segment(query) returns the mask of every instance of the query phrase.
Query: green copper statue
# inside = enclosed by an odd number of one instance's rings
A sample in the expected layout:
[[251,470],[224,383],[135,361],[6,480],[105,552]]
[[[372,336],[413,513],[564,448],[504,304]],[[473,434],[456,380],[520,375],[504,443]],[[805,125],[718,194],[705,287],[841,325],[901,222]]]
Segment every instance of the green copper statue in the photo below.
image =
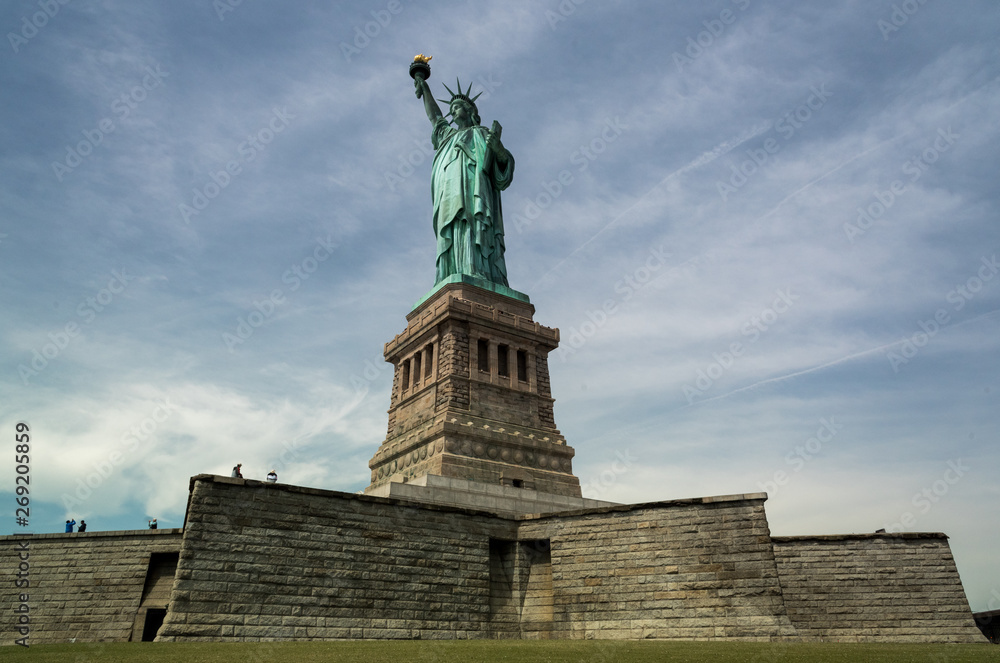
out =
[[447,102],[454,127],[447,121],[432,96],[426,80],[430,74],[429,57],[417,56],[410,69],[415,82],[416,96],[423,100],[426,113],[433,126],[432,143],[436,153],[433,161],[431,185],[433,205],[433,224],[437,238],[436,283],[456,273],[478,277],[503,286],[508,285],[504,256],[504,234],[500,194],[511,183],[515,161],[501,143],[501,127],[496,121],[490,130],[482,126],[475,101],[478,96],[470,98],[471,86],[464,93],[459,82],[457,93],[444,86],[452,96]]

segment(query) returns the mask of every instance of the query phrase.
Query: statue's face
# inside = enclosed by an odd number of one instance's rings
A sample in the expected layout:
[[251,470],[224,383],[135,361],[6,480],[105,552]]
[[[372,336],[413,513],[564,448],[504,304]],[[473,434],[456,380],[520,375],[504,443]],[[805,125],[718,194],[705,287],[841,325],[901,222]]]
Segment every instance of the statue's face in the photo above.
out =
[[463,100],[457,99],[451,103],[450,109],[453,119],[456,123],[463,126],[472,124],[473,120],[473,115],[471,106]]

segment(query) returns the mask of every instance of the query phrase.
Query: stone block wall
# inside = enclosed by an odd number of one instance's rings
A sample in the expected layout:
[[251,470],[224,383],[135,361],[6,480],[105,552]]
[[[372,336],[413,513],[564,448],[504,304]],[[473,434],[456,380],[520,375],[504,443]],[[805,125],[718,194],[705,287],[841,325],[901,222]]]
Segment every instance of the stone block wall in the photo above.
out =
[[538,355],[536,362],[536,372],[537,390],[539,397],[539,408],[538,417],[542,428],[555,428],[554,413],[554,399],[552,398],[547,355]]
[[939,533],[899,533],[828,536],[773,537],[774,549],[788,615],[802,639],[846,642],[887,641],[912,642],[979,642],[982,637],[975,625],[946,536]]
[[540,325],[531,318],[534,310],[528,303],[462,282],[445,285],[407,315],[408,327],[385,346],[385,360],[395,365],[387,435],[370,461],[371,483],[366,492],[374,492],[392,481],[410,481],[431,473],[495,485],[517,472],[519,481],[530,480],[539,491],[580,497],[579,479],[572,472],[573,451],[555,426],[547,357],[558,345],[558,330]]
[[767,639],[795,636],[784,610],[763,507],[764,495],[720,497],[594,509],[508,520],[485,512],[417,504],[382,498],[203,475],[194,478],[185,534],[170,607],[158,640],[231,640],[369,638],[564,638]]
[[16,624],[19,590],[14,590],[22,541],[28,539],[30,643],[137,640],[156,633],[159,641],[191,640],[541,638],[792,640],[981,642],[944,534],[920,534],[770,537],[761,493],[593,508],[543,515],[503,518],[490,512],[201,474],[193,478],[185,529],[2,537],[2,620]]
[[207,640],[465,638],[491,637],[497,631],[490,618],[490,538],[513,538],[513,523],[492,515],[456,509],[414,506],[388,499],[201,474],[193,479],[186,526],[170,607],[157,640]]
[[[98,642],[140,640],[141,633],[133,634],[134,623],[141,603],[151,556],[156,553],[177,553],[181,546],[181,529],[148,530],[0,536],[0,619],[4,625],[4,645],[14,644],[15,637],[7,627],[18,622],[19,594],[28,594],[29,644],[72,642]],[[15,585],[21,561],[26,561],[28,586],[20,588]]]
[[518,533],[522,540],[542,540],[550,542],[552,609],[551,637],[568,638],[748,639],[768,640],[795,635],[785,612],[764,509],[765,494],[753,494],[620,506],[534,518],[523,521]]

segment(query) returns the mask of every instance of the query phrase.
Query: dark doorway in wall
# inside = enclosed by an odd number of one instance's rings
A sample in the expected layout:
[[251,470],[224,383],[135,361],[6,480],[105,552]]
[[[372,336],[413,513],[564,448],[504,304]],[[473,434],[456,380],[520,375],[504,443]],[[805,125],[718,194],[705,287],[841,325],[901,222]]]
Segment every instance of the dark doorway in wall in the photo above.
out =
[[152,642],[155,638],[159,629],[163,624],[166,613],[166,609],[150,608],[147,610],[141,640],[144,642]]
[[141,641],[153,641],[164,620],[179,559],[179,552],[155,552],[150,554],[143,591],[138,609],[135,615],[129,640],[133,641],[140,640],[137,636],[141,633]]

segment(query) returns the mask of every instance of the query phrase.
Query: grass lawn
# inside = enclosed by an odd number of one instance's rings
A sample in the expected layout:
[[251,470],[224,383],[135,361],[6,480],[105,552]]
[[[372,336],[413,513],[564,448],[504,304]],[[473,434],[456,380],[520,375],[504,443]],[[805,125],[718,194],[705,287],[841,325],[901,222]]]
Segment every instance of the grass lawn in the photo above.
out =
[[29,661],[87,663],[147,662],[155,663],[306,663],[333,661],[340,663],[429,663],[451,661],[463,663],[560,663],[641,663],[645,662],[712,663],[786,663],[796,661],[843,663],[926,662],[931,663],[1000,662],[1000,647],[985,643],[972,645],[700,642],[546,641],[513,641],[475,640],[471,641],[417,641],[395,642],[373,641],[252,643],[135,643],[34,645],[27,649],[16,646],[0,647],[0,661]]

